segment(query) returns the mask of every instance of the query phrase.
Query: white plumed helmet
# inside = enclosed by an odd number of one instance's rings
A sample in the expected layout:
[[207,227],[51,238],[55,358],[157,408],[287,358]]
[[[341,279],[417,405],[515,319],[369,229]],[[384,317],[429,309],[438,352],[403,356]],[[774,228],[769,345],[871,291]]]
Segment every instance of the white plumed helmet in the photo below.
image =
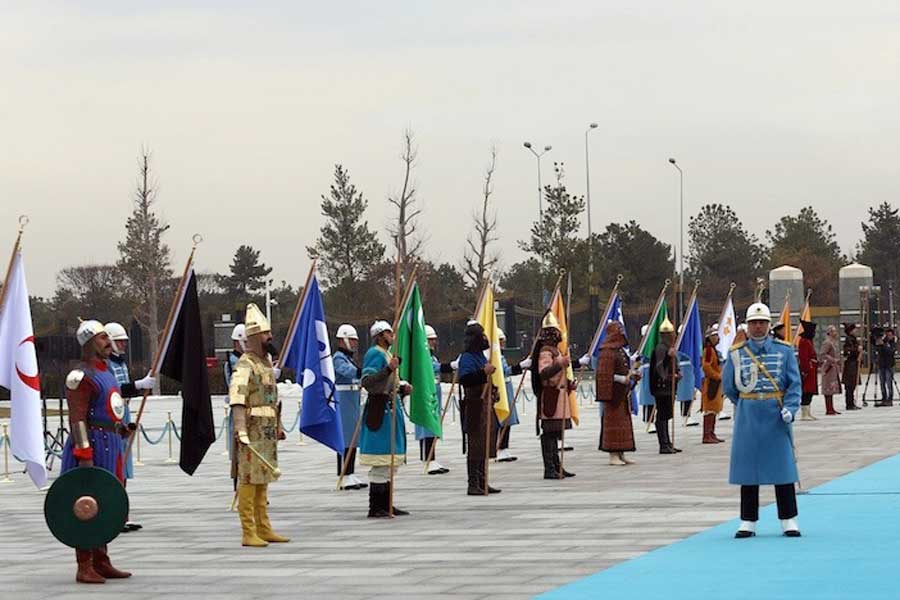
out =
[[236,341],[242,342],[246,342],[246,329],[244,324],[237,324],[233,329],[231,335],[231,340]]
[[120,324],[116,322],[110,322],[105,325],[104,328],[111,340],[118,341],[125,341],[129,339],[129,337],[124,327]]
[[505,333],[502,329],[498,328],[498,339],[502,341],[504,341],[507,339]]
[[353,339],[357,340],[359,339],[357,331],[354,326],[345,323],[339,326],[336,333],[336,337],[339,339]]
[[424,328],[426,335],[426,339],[430,340],[435,339],[439,339],[436,330],[431,326],[426,324]]
[[748,322],[756,320],[760,320],[771,321],[771,315],[769,307],[760,302],[752,304],[747,309],[745,321]]
[[373,338],[386,331],[390,331],[393,332],[392,326],[387,322],[383,320],[379,320],[374,322],[370,328],[370,337]]

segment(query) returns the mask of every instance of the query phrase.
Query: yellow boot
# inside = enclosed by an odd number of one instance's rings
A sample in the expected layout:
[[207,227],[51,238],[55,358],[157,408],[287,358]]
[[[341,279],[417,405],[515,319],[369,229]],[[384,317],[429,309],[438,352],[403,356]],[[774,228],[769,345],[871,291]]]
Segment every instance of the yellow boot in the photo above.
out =
[[268,501],[267,498],[267,484],[264,484],[255,486],[256,490],[255,495],[255,502],[254,506],[256,518],[256,531],[259,537],[267,542],[280,543],[290,542],[290,538],[278,535],[272,529],[270,521],[268,517],[267,510]]
[[254,520],[254,508],[256,489],[258,487],[251,484],[240,484],[238,488],[238,510],[242,531],[242,545],[253,547],[264,547],[269,544],[257,535],[257,529]]

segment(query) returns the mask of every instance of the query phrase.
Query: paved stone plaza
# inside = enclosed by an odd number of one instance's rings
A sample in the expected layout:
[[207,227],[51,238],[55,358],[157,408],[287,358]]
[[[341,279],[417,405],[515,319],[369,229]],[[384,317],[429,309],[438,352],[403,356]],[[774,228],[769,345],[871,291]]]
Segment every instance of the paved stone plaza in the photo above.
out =
[[[532,403],[521,425],[513,430],[511,446],[519,461],[491,466],[491,482],[504,493],[488,497],[468,497],[458,424],[447,423],[447,441],[438,447],[438,458],[453,471],[443,476],[424,476],[414,440],[410,437],[409,465],[399,471],[395,504],[413,513],[391,521],[366,519],[368,491],[335,492],[335,455],[315,442],[299,447],[296,430],[281,447],[282,479],[270,487],[271,515],[277,531],[293,538],[292,543],[260,549],[241,548],[237,514],[227,512],[232,496],[223,439],[217,441],[193,479],[183,474],[176,465],[166,463],[166,440],[155,446],[142,445],[143,465],[129,487],[133,518],[145,525],[142,531],[119,536],[110,546],[114,564],[135,573],[131,579],[93,587],[74,583],[74,552],[58,543],[47,530],[42,514],[43,495],[22,474],[14,473],[15,483],[0,485],[3,525],[0,537],[0,594],[10,598],[110,597],[128,592],[143,598],[347,598],[525,598],[560,586],[737,516],[738,490],[726,484],[730,443],[702,446],[700,427],[677,428],[676,443],[685,452],[672,456],[658,456],[655,437],[645,433],[642,424],[635,420],[638,449],[633,467],[610,467],[596,447],[599,428],[596,405],[584,402],[581,425],[566,437],[577,449],[565,455],[565,466],[578,476],[562,482],[543,480],[538,441],[534,436]],[[870,407],[864,410],[795,425],[803,486],[820,484],[900,451],[900,409]],[[164,424],[167,410],[178,410],[175,400],[160,400],[149,408],[144,421],[151,430]],[[718,434],[730,440],[731,420],[718,423]],[[221,424],[223,399],[215,399],[216,420]],[[820,396],[812,404],[817,415],[824,412]],[[764,488],[763,502],[773,502],[772,490]],[[287,423],[293,422],[294,410],[288,405]]]

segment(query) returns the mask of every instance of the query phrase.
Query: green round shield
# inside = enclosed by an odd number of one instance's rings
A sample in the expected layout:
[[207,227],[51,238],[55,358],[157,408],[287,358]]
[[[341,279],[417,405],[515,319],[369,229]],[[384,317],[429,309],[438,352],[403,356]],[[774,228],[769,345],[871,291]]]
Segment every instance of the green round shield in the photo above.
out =
[[129,511],[129,500],[123,484],[109,471],[95,467],[80,467],[71,470],[57,478],[46,495],[44,506],[45,519],[52,534],[62,543],[73,548],[90,549],[102,546],[114,539],[122,530]]

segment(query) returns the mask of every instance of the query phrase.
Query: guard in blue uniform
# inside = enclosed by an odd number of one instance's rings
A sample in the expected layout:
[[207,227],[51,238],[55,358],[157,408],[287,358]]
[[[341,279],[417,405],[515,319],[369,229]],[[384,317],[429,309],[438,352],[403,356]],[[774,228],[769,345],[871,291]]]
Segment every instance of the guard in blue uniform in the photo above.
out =
[[[117,381],[120,389],[131,383],[127,357],[128,342],[129,338],[126,331],[122,325],[115,322],[105,324],[104,328],[112,343],[112,353],[107,360],[107,364]],[[133,453],[128,453],[124,466],[124,478],[123,485],[127,484],[127,480],[134,477]],[[128,518],[122,530],[123,533],[135,531],[142,529],[142,525],[132,521]],[[124,409],[125,413],[121,423],[127,427],[132,421],[129,401],[126,397]]]
[[[515,393],[513,388],[512,377],[521,375],[525,369],[530,368],[532,362],[529,356],[515,365],[509,365],[505,355],[501,355],[501,360],[510,412],[509,417],[502,423],[498,422],[494,414],[495,423],[499,429],[497,462],[514,462],[518,458],[509,452],[510,427],[520,424],[517,407],[517,402],[514,402]],[[505,350],[507,339],[503,330],[499,330],[499,338],[501,350]]]
[[796,518],[798,513],[794,485],[799,479],[794,453],[791,424],[800,406],[802,380],[792,345],[769,336],[770,310],[765,304],[755,303],[747,309],[748,339],[731,347],[722,375],[724,394],[735,404],[735,417],[730,466],[729,483],[741,486],[741,522],[736,538],[754,537],[759,508],[759,485],[775,485],[778,513],[784,535],[791,537],[801,536]]
[[[246,349],[246,329],[244,323],[239,323],[233,329],[231,335],[231,339],[233,343],[233,349],[227,356],[223,371],[225,382],[225,390],[230,389],[231,379],[239,360]],[[235,464],[234,449],[234,418],[229,406],[227,425],[227,429],[226,446],[229,458],[229,464]],[[233,478],[233,489],[237,492],[237,477]],[[225,400],[227,406],[229,402],[229,397],[226,393]]]
[[699,424],[696,419],[692,418],[691,409],[695,394],[695,382],[693,366],[689,356],[685,353],[679,350],[677,354],[679,362],[679,368],[682,378],[677,382],[676,391],[676,400],[680,405],[680,412],[685,426],[696,426]]
[[[426,324],[425,329],[427,341],[430,349],[435,382],[436,395],[435,414],[436,418],[440,420],[442,409],[441,375],[453,373],[453,369],[450,363],[441,363],[436,354],[438,343],[438,337],[434,328]],[[440,464],[436,459],[436,438],[432,432],[423,426],[415,424],[415,438],[419,441],[420,451],[420,458],[423,462],[428,461],[430,455],[431,460],[428,464],[426,473],[430,475],[446,474],[451,470]]]
[[405,420],[401,404],[392,411],[392,405],[402,402],[402,396],[412,393],[412,386],[400,380],[397,371],[399,360],[389,350],[394,340],[394,333],[391,325],[384,321],[377,321],[370,327],[370,337],[375,343],[367,352],[363,360],[361,385],[365,388],[368,394],[364,409],[359,446],[360,464],[369,466],[370,500],[368,517],[373,518],[389,517],[391,511],[397,516],[410,514],[390,505],[390,470],[404,463],[406,456],[406,437]]
[[340,489],[361,489],[369,486],[355,475],[356,450],[358,438],[357,426],[360,416],[360,381],[363,369],[356,364],[355,355],[358,349],[359,340],[357,331],[351,324],[342,324],[337,331],[337,351],[332,355],[335,374],[335,397],[337,401],[344,441],[347,446],[342,454],[337,454],[337,472],[340,477],[344,461],[347,461],[347,468]]
[[[124,462],[125,441],[134,430],[124,425],[125,407],[123,396],[135,397],[143,390],[152,389],[156,379],[149,375],[133,383],[128,383],[120,387],[107,362],[112,352],[112,343],[100,322],[89,320],[81,322],[76,333],[77,340],[82,349],[82,361],[66,378],[66,392],[71,435],[67,440],[62,453],[61,474],[80,467],[97,467],[109,471],[124,483]],[[77,568],[76,581],[83,583],[104,583],[107,578],[128,578],[131,574],[117,569],[111,565],[106,545],[96,548],[76,548]]]

